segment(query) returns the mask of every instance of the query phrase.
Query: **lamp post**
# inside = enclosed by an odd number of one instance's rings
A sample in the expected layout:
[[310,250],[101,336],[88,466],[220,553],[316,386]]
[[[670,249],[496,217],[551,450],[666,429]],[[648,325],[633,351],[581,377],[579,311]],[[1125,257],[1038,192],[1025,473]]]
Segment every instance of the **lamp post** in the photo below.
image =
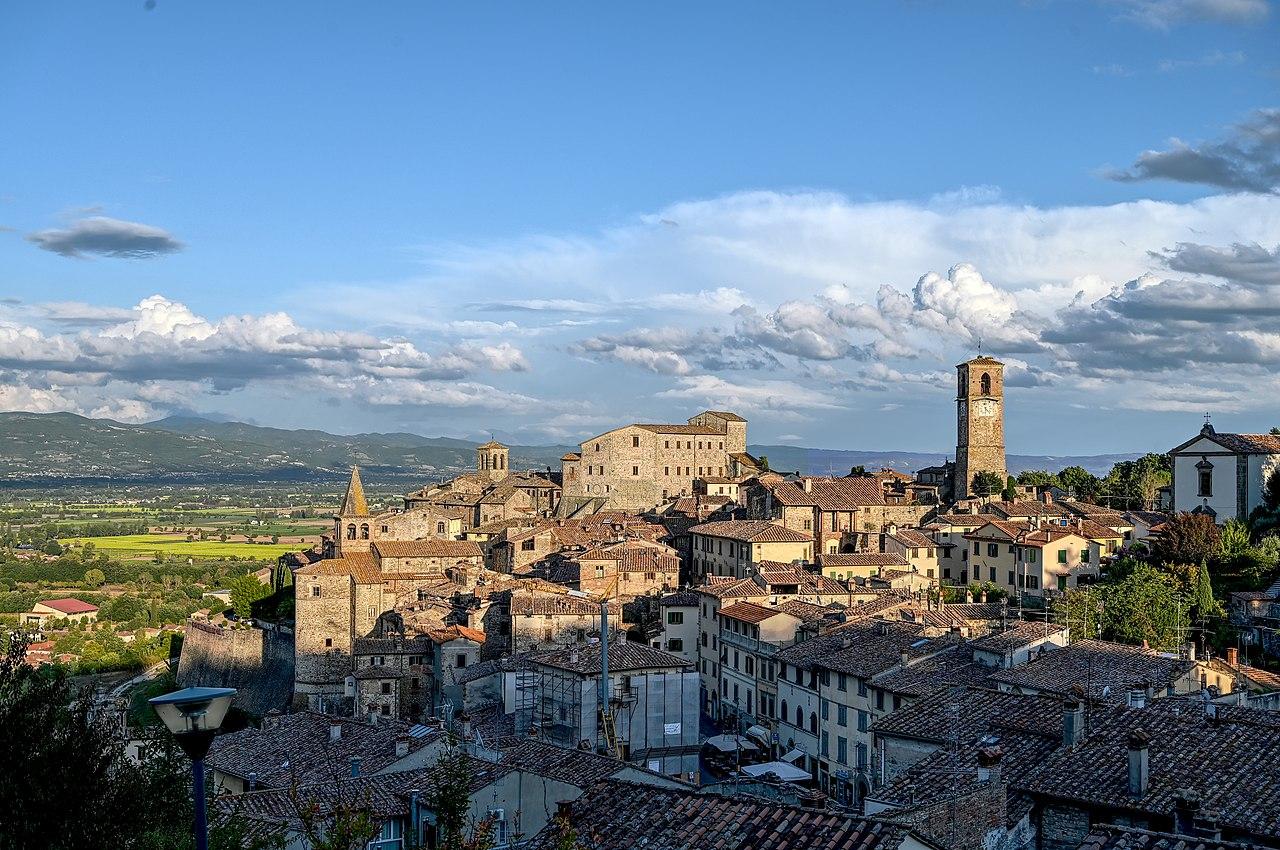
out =
[[191,687],[154,698],[148,701],[192,762],[195,815],[194,820],[195,850],[208,850],[208,834],[206,809],[204,760],[214,736],[221,725],[236,693],[236,689]]

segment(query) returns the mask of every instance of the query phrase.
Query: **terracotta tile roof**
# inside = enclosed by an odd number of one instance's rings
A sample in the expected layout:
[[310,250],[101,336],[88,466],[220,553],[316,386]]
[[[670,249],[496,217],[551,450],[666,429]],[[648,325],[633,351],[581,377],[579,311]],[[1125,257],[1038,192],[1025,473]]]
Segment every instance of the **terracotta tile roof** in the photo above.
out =
[[920,625],[900,622],[861,620],[780,650],[775,656],[777,661],[805,668],[820,668],[867,678],[886,671],[901,663],[903,654],[909,659],[917,659],[937,651],[955,640],[949,637],[935,638],[924,637],[925,628]]
[[[525,615],[598,615],[600,611],[599,604],[586,598],[564,594],[557,595],[526,593],[513,593],[510,602],[510,612],[512,616]],[[622,612],[621,604],[609,603],[609,613],[611,617],[620,617]]]
[[[579,749],[568,749],[541,741],[527,738],[515,738],[499,742],[501,763],[543,777],[583,788],[617,775],[623,771],[638,770],[649,772],[645,769],[606,755]],[[665,777],[670,782],[678,781]]]
[[486,635],[483,631],[459,625],[450,625],[443,628],[428,631],[428,635],[435,643],[444,643],[454,640],[463,639],[482,644],[486,642]]
[[1009,729],[1039,735],[1057,741],[1063,736],[1062,699],[1056,696],[1012,694],[976,686],[941,687],[876,720],[872,728],[875,735],[908,738],[942,744],[947,742],[955,729],[964,730],[966,734],[979,735],[992,728]]
[[728,578],[722,581],[709,582],[696,588],[695,592],[702,593],[722,599],[740,597],[754,597],[767,595],[766,591],[751,578],[736,579]]
[[726,520],[699,524],[689,529],[689,533],[731,539],[748,542],[806,542],[812,540],[811,536],[794,531],[783,526],[766,520]]
[[1078,685],[1092,699],[1108,702],[1124,701],[1129,689],[1139,682],[1147,683],[1159,690],[1194,668],[1195,662],[1166,657],[1139,647],[1101,641],[1081,640],[1064,647],[1048,649],[1026,665],[997,671],[991,675],[992,681],[1013,687],[1066,696]]
[[819,605],[799,600],[792,600],[780,604],[776,606],[778,610],[796,617],[804,623],[817,622],[823,620],[827,615],[836,613],[842,609]]
[[930,537],[915,529],[905,528],[899,528],[891,537],[903,545],[910,547],[925,548],[932,547],[936,547],[937,543]]
[[793,482],[781,482],[773,488],[773,497],[784,506],[815,506],[822,511],[853,511],[865,506],[877,506],[885,504],[883,488],[877,479],[870,477],[849,478],[811,478],[811,492],[805,492],[801,483]]
[[705,425],[673,424],[635,424],[634,427],[658,433],[668,434],[722,436],[727,433],[724,428]]
[[959,686],[986,687],[991,668],[975,661],[970,653],[963,651],[961,646],[950,646],[933,656],[904,666],[900,664],[872,678],[871,682],[874,686],[893,693],[917,697],[928,695],[941,689]]
[[345,575],[353,577],[357,584],[377,584],[382,582],[382,573],[372,553],[361,552],[349,554],[337,559],[325,559],[297,570],[295,574],[299,576],[316,575]]
[[1280,436],[1268,434],[1248,434],[1214,433],[1208,437],[1234,452],[1250,454],[1280,454]]
[[[376,725],[352,719],[305,711],[278,716],[276,728],[251,728],[215,737],[207,761],[211,768],[245,779],[254,771],[261,786],[284,788],[295,782],[302,784],[318,782],[331,783],[337,777],[350,776],[350,757],[360,757],[362,772],[374,773],[399,760],[395,753],[397,739],[409,736],[410,724],[388,718],[380,718]],[[435,731],[420,737],[409,737],[409,751],[413,752],[441,738],[444,732]],[[341,736],[334,742],[330,736],[330,723],[340,724]]]
[[1027,621],[1019,621],[1002,631],[996,631],[971,643],[972,649],[988,652],[1003,653],[1029,645],[1049,636],[1058,634],[1066,631],[1066,627],[1056,623],[1042,623]]
[[703,413],[709,414],[724,420],[727,421],[742,422],[746,422],[747,420],[736,413],[725,411],[708,410]]
[[999,514],[1010,517],[1034,516],[1047,517],[1059,517],[1067,513],[1061,505],[1053,503],[1046,503],[1035,500],[1017,500],[1010,502],[1000,501],[990,502],[979,509],[981,514]]
[[721,608],[718,613],[723,617],[752,624],[757,624],[783,613],[778,607],[771,608],[747,601],[742,601]]
[[[1230,706],[1215,706],[1215,716],[1209,717],[1199,699],[1156,699],[1142,709],[1116,705],[1091,710],[1088,735],[1073,748],[1059,748],[1017,783],[1019,789],[1033,795],[1168,817],[1173,814],[1175,797],[1183,788],[1199,794],[1203,808],[1215,810],[1224,829],[1275,839],[1280,833],[1280,807],[1277,803],[1277,779],[1280,775],[1280,748],[1274,744],[1280,731],[1280,717],[1273,712]],[[1127,755],[1129,735],[1140,729],[1148,740],[1149,779],[1147,791],[1139,797],[1129,793]]]
[[774,561],[762,560],[757,563],[757,572],[750,578],[762,587],[771,590],[780,586],[796,585],[801,592],[806,593],[847,595],[848,591],[846,586],[835,580],[815,572],[811,572],[803,566]]
[[[683,669],[692,668],[692,664],[679,656],[638,643],[618,639],[610,641],[608,648],[609,673],[646,669]],[[567,670],[586,675],[600,673],[600,648],[598,644],[558,650],[532,653],[529,657],[531,663]]]
[[483,558],[483,551],[477,543],[470,541],[431,539],[409,541],[392,541],[386,540],[373,543],[373,547],[381,558],[400,558],[431,557],[464,559],[471,558]]
[[[368,807],[377,820],[408,816],[410,804],[410,792],[415,789],[428,796],[439,783],[438,768],[340,778],[329,777],[322,781],[286,788],[215,797],[213,804],[218,812],[224,816],[234,813],[253,818],[261,818],[282,825],[297,825],[299,805],[314,804],[322,815],[335,806],[357,800]],[[513,771],[512,767],[471,758],[465,774],[468,792],[473,794],[496,782]],[[367,766],[362,763],[361,771],[367,771]]]
[[999,602],[990,602],[988,603],[949,603],[945,605],[945,612],[969,622],[977,622],[1001,620],[1006,614],[1007,610],[1004,604]]
[[820,554],[817,559],[819,564],[824,568],[831,567],[879,566],[890,567],[904,567],[909,565],[904,557],[895,553],[863,552],[856,553],[828,554]]
[[1090,833],[1079,846],[1078,850],[1256,850],[1256,846],[1217,839],[1148,831],[1132,826],[1100,824],[1092,827]]
[[665,607],[698,607],[700,604],[700,599],[697,593],[693,591],[681,591],[664,595],[659,601],[659,605]]
[[[1019,536],[1031,530],[1031,526],[1022,520],[1018,522],[998,519],[988,515],[987,523],[963,535],[968,539],[993,540],[1004,541],[1007,537],[1009,541],[1017,540]],[[1001,533],[995,535],[989,528]]]
[[981,514],[957,513],[949,513],[945,514],[938,514],[931,523],[970,527],[979,527],[989,521],[991,515]]
[[[776,850],[899,850],[913,835],[904,827],[827,811],[810,810],[750,796],[731,797],[647,786],[609,778],[591,787],[571,805],[569,820],[578,834],[590,836],[592,850]],[[553,824],[533,838],[529,850],[548,850],[560,846],[558,832]],[[913,846],[936,847],[932,843],[922,842]]]
[[43,600],[38,603],[67,615],[97,612],[99,607],[75,598],[58,598],[60,599]]

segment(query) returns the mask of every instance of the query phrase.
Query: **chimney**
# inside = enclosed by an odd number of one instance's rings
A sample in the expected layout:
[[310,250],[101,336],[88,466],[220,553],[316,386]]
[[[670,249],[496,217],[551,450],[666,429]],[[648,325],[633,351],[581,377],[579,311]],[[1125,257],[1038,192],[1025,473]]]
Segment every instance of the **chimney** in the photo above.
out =
[[247,791],[255,791],[257,786],[258,775],[256,771],[251,771],[248,776],[248,780]]
[[1193,828],[1195,836],[1215,842],[1222,840],[1222,832],[1219,820],[1219,813],[1214,810],[1203,810],[1198,817],[1193,818]]
[[1148,789],[1149,777],[1149,759],[1148,755],[1149,737],[1141,728],[1132,730],[1129,734],[1127,744],[1129,793],[1135,797],[1142,797]]
[[1128,691],[1127,702],[1128,707],[1141,709],[1146,707],[1147,694],[1146,687],[1143,683],[1134,683]]
[[986,747],[978,749],[977,758],[978,767],[977,772],[978,781],[997,783],[1001,781],[1001,763],[1003,755],[1002,749],[998,746]]
[[281,712],[277,709],[270,709],[264,716],[262,726],[265,729],[274,729],[278,728]]
[[1226,662],[1229,666],[1234,667],[1238,666],[1238,649],[1235,647],[1228,647],[1226,650]]
[[395,744],[395,754],[397,758],[402,758],[408,755],[410,740],[408,736],[402,735],[397,737]]
[[371,707],[368,713],[368,721],[370,725],[377,725],[377,720],[378,714],[376,710]]
[[1044,504],[1049,505],[1053,505],[1053,497],[1050,489],[1046,488],[1043,493],[1043,500]]
[[1199,795],[1194,789],[1180,788],[1175,792],[1174,803],[1174,832],[1180,835],[1191,836],[1195,835],[1195,824],[1200,814],[1201,799]]
[[802,478],[802,488],[805,493],[808,493],[812,492],[812,479],[808,477]]
[[1084,739],[1084,706],[1078,699],[1070,698],[1063,703],[1063,744],[1068,747],[1074,747]]
[[809,789],[802,789],[797,795],[797,802],[801,809],[813,811],[821,811],[826,809],[826,795],[820,791]]
[[360,777],[360,768],[361,760],[359,756],[352,756],[350,759],[350,775],[353,777]]
[[568,800],[561,800],[556,802],[556,817],[567,820],[571,817],[572,809],[572,801]]
[[342,723],[336,719],[331,719],[329,725],[329,738],[330,742],[336,742],[341,738],[342,732]]

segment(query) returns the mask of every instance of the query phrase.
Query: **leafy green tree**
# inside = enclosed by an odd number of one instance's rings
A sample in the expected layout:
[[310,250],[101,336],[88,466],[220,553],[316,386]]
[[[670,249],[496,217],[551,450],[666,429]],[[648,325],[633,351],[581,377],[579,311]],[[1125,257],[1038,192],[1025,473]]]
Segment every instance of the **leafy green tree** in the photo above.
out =
[[759,469],[764,472],[770,471],[769,459],[768,459],[767,455],[761,455],[758,459]]
[[1250,545],[1250,530],[1247,524],[1233,517],[1220,528],[1220,546],[1219,557],[1226,561],[1243,555]]
[[42,548],[43,553],[48,555],[57,556],[62,555],[64,550],[61,544],[55,539],[51,538],[45,542]]
[[1199,566],[1189,602],[1195,616],[1199,619],[1222,616],[1223,611],[1213,592],[1208,566],[1203,561]]
[[1002,499],[1011,502],[1016,500],[1018,495],[1016,479],[1010,475],[1006,481],[1005,486],[1002,492]]
[[1147,564],[1137,564],[1129,575],[1119,582],[1103,585],[1099,588],[1103,604],[1102,619],[1104,634],[1108,637],[1125,643],[1139,644],[1144,640],[1157,649],[1175,648],[1181,633],[1189,624],[1189,605],[1180,602],[1173,579]]
[[469,817],[470,805],[470,781],[473,771],[470,759],[461,748],[449,748],[442,753],[433,774],[435,783],[428,793],[427,802],[436,815],[437,847],[441,850],[489,850],[494,844],[495,821],[490,817],[471,824]]
[[254,603],[271,595],[271,589],[262,583],[253,574],[245,574],[232,579],[228,584],[231,595],[232,606],[238,618],[245,620],[252,616],[252,608]]
[[971,491],[975,494],[984,497],[988,497],[1000,491],[1004,487],[1004,482],[998,473],[983,470],[975,474],[971,483]]
[[1089,501],[1096,497],[1100,487],[1100,482],[1098,478],[1080,466],[1072,466],[1064,469],[1057,475],[1061,486],[1078,499]]
[[850,468],[849,477],[853,478],[856,477],[868,477],[869,474],[864,465],[856,465]]
[[1059,481],[1057,475],[1043,470],[1025,470],[1016,477],[1017,483],[1023,485],[1031,485],[1036,487],[1059,485]]
[[102,570],[95,568],[91,568],[84,573],[84,584],[89,587],[101,587],[106,581],[106,576]]
[[1221,532],[1213,519],[1204,514],[1196,514],[1184,512],[1169,518],[1165,524],[1165,530],[1153,548],[1153,556],[1159,561],[1177,565],[1190,565],[1210,561],[1219,555],[1221,544]]

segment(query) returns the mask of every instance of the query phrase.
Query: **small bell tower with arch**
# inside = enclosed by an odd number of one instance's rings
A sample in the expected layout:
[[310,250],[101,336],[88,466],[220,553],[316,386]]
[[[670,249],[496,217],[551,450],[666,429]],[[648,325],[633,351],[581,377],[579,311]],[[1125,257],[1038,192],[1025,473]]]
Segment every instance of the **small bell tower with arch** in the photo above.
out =
[[1004,432],[1003,363],[989,356],[981,355],[971,360],[957,365],[957,442],[954,490],[956,500],[971,496],[973,477],[980,472],[993,472],[1000,476],[1002,485],[1007,475]]

